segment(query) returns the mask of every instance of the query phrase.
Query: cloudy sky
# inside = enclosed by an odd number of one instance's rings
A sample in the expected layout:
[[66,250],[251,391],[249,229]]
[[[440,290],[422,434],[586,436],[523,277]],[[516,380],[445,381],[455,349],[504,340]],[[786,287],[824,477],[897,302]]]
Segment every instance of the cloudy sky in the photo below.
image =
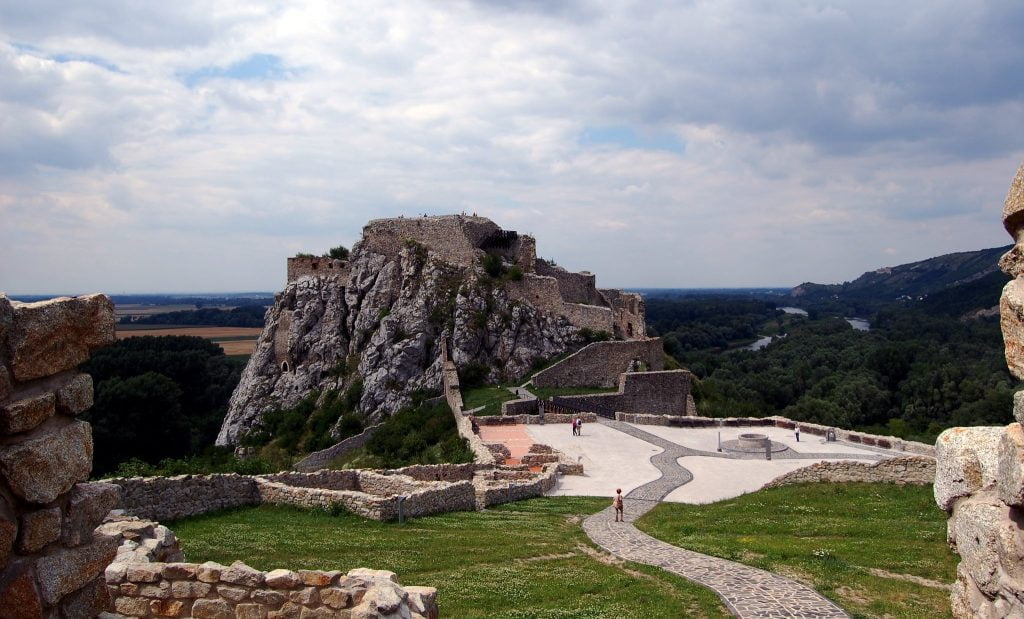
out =
[[569,268],[595,271],[600,285],[678,287],[783,285],[850,280],[868,269],[1010,242],[999,221],[1000,207],[1024,150],[1024,3],[938,0],[811,2],[386,1],[188,2],[0,0],[0,289],[15,294],[39,293],[280,290],[287,255],[354,243],[371,217],[477,211],[505,227],[537,236],[538,252]]

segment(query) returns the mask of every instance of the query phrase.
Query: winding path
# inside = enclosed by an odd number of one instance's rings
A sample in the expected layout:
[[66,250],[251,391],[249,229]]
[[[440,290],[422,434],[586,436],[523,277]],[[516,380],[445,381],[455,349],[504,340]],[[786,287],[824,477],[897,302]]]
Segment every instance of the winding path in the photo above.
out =
[[723,600],[731,612],[742,618],[790,617],[795,618],[849,618],[845,611],[807,586],[775,574],[730,561],[686,550],[656,539],[638,530],[633,524],[635,520],[652,509],[674,489],[691,481],[694,476],[678,463],[678,458],[690,455],[710,455],[728,457],[721,454],[700,451],[684,447],[625,423],[601,419],[600,423],[665,449],[651,458],[651,462],[663,473],[660,478],[636,488],[625,497],[625,522],[615,522],[611,506],[583,521],[583,528],[593,542],[622,559],[660,567],[711,589]]

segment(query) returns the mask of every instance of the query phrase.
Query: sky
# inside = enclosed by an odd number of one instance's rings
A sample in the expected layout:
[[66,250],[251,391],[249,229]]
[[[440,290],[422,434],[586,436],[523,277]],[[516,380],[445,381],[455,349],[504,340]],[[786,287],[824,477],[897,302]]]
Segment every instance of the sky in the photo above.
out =
[[473,212],[537,239],[538,253],[569,269],[594,271],[602,287],[740,287],[842,282],[879,267],[1011,243],[1000,223],[1001,205],[1024,153],[1024,4],[1017,0],[972,2],[937,0],[832,2],[636,1],[377,1],[190,2],[0,0],[0,290],[11,294],[272,291],[284,288],[286,256],[356,243],[367,220],[383,217]]

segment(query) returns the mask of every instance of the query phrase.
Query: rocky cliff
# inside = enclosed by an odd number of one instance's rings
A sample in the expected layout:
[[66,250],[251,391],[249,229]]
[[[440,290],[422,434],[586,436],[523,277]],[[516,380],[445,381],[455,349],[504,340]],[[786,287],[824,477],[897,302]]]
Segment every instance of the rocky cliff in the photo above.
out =
[[605,305],[578,304],[561,298],[556,277],[536,275],[533,239],[502,229],[482,217],[447,216],[370,222],[346,262],[305,258],[289,261],[289,282],[267,313],[265,327],[233,397],[216,443],[231,444],[260,424],[263,412],[293,405],[313,391],[344,390],[361,383],[358,411],[372,422],[408,404],[415,392],[441,392],[440,341],[448,340],[453,360],[462,372],[485,374],[490,381],[518,379],[536,363],[582,345],[584,329],[595,331],[643,333],[642,301],[635,295],[610,296],[594,290],[594,297]]

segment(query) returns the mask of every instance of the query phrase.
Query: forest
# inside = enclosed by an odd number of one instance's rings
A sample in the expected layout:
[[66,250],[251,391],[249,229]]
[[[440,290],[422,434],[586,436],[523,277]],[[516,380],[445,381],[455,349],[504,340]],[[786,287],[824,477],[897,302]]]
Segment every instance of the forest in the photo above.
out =
[[[655,305],[649,330],[666,338],[666,351],[698,378],[694,393],[700,413],[715,417],[783,415],[794,419],[864,430],[930,442],[945,428],[960,425],[1006,424],[1012,420],[1012,395],[1018,385],[1006,368],[998,317],[963,319],[945,307],[941,296],[924,303],[884,305],[870,317],[871,331],[855,331],[843,317],[830,315],[827,308],[809,307],[810,317],[785,316],[768,300],[760,308],[748,299],[729,298],[660,300]],[[781,336],[763,350],[721,350],[725,343],[773,330]],[[950,301],[961,305],[963,295],[949,295]]]

